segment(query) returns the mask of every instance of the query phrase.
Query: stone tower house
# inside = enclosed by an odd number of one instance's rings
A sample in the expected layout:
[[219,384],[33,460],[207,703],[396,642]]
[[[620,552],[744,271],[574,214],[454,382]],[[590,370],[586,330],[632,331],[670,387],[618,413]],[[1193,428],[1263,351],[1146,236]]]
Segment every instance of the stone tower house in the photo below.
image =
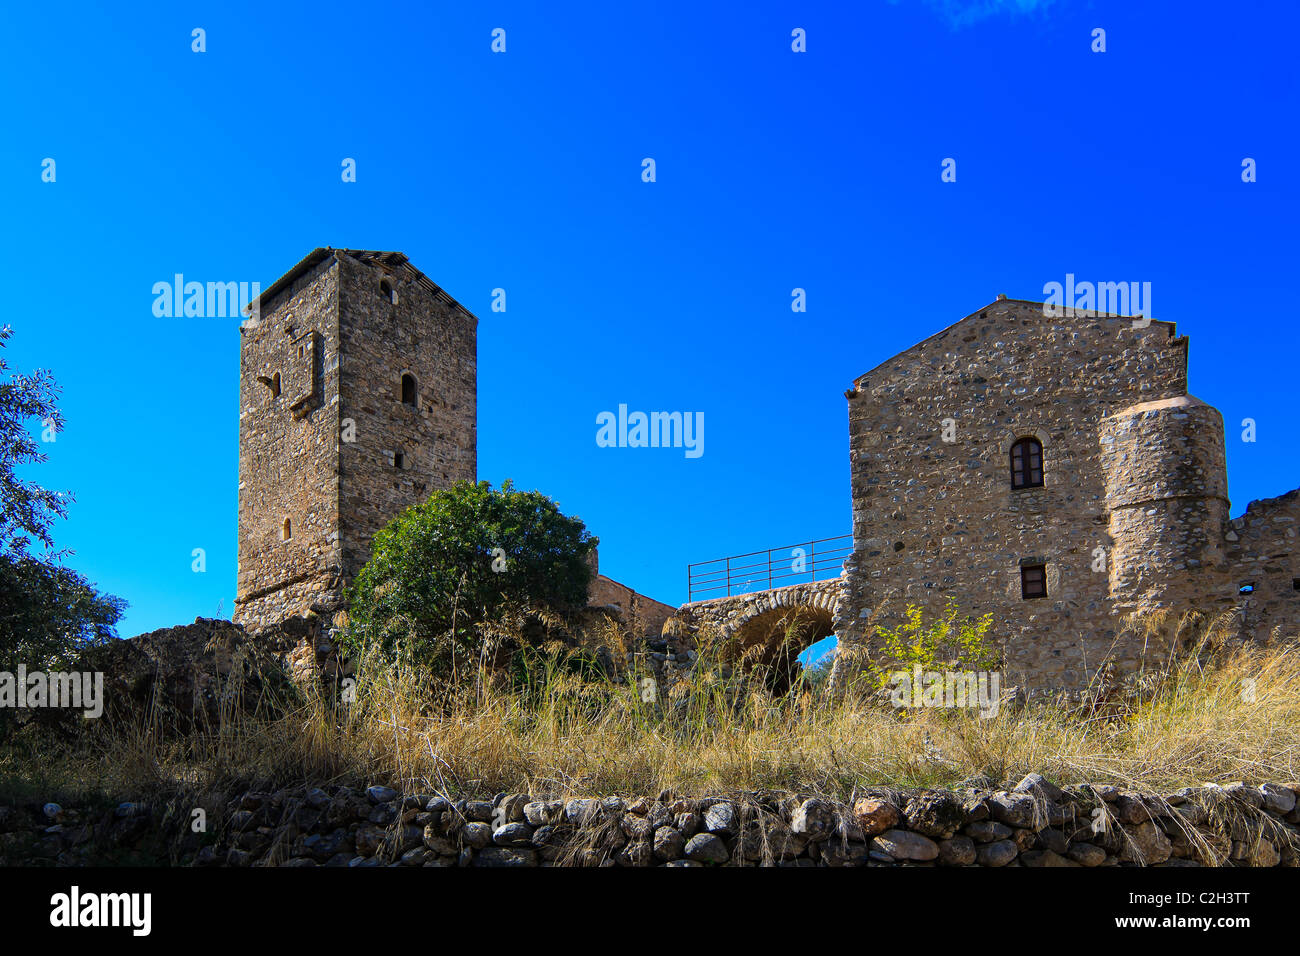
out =
[[1187,393],[1188,342],[1171,323],[1085,313],[1053,318],[1037,303],[1001,298],[860,376],[847,394],[854,552],[845,564],[834,624],[842,646],[869,644],[872,623],[895,624],[908,603],[935,614],[950,599],[971,616],[993,613],[995,640],[1005,649],[1007,680],[1027,687],[1074,688],[1086,685],[1102,666],[1113,663],[1122,673],[1174,651],[1175,626],[1152,632],[1151,621],[1176,619],[1190,609],[1226,620],[1233,631],[1252,637],[1300,633],[1300,503],[1296,492],[1252,505],[1230,521],[1223,422],[1218,411]]
[[372,536],[399,512],[459,480],[476,478],[476,318],[398,253],[317,248],[272,285],[259,297],[259,317],[241,327],[238,529],[238,572],[234,619],[251,631],[310,610],[327,613],[339,605],[342,587],[368,559]]

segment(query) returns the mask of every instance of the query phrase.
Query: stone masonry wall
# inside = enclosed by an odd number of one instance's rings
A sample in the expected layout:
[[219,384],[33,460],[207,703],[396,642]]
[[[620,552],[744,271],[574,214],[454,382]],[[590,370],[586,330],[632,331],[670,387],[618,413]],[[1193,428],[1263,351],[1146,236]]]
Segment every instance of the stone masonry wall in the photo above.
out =
[[861,790],[849,804],[786,792],[692,798],[665,791],[656,796],[555,799],[503,793],[492,799],[458,799],[376,785],[361,790],[338,786],[240,794],[222,805],[208,806],[209,834],[190,832],[191,807],[164,808],[131,801],[101,812],[34,805],[0,806],[0,865],[47,863],[81,866],[144,844],[182,866],[441,867],[651,866],[926,867],[1298,866],[1300,783],[1206,785],[1157,796],[1104,785],[1057,787],[1036,774],[1004,789],[971,786],[952,790]]
[[[234,620],[254,629],[308,611],[313,604],[330,605],[336,600],[341,561],[338,527],[338,418],[339,346],[337,316],[339,272],[331,259],[305,274],[264,309],[259,323],[241,328],[238,565]],[[284,540],[284,520],[290,521],[290,537]]]
[[[428,290],[409,273],[340,254],[341,283],[340,300],[342,355],[340,418],[355,422],[355,441],[342,443],[340,522],[345,576],[354,575],[369,557],[372,536],[406,508],[461,479],[473,481],[476,476],[476,319],[455,303]],[[401,381],[403,373],[414,374],[418,385],[417,408],[402,404]],[[380,289],[385,280],[398,296],[395,304]],[[404,459],[400,470],[394,461],[398,451]]]

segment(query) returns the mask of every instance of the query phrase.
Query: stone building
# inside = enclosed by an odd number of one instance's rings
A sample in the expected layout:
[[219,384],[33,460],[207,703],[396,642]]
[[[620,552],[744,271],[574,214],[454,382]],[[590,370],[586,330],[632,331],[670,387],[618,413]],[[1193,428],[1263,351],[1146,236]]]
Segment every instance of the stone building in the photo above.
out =
[[950,599],[972,616],[993,612],[995,640],[1005,648],[1007,678],[1028,687],[1078,688],[1111,661],[1123,671],[1168,654],[1182,637],[1177,620],[1193,608],[1251,637],[1300,633],[1300,568],[1296,559],[1297,492],[1251,505],[1243,516],[1230,521],[1222,419],[1218,411],[1187,393],[1188,342],[1171,323],[1086,313],[1050,319],[1042,304],[1001,298],[860,376],[848,393],[854,552],[845,564],[834,622],[842,648],[869,642],[870,622],[896,623],[909,602],[935,613]]
[[266,290],[259,299],[260,317],[241,328],[237,595],[234,620],[252,631],[311,610],[327,611],[339,606],[342,586],[365,564],[372,536],[402,510],[461,479],[476,479],[476,317],[409,263],[402,253],[317,248]]

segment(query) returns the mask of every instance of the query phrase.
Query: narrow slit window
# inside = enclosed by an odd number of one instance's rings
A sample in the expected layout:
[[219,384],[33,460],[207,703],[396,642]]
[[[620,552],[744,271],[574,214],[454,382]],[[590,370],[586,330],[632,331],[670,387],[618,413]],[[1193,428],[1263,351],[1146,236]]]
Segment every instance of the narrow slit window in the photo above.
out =
[[1021,570],[1022,598],[1028,600],[1047,596],[1045,565],[1038,564],[1022,566]]
[[289,541],[292,536],[292,532],[291,519],[286,517],[283,521],[282,526],[282,541]]
[[1010,453],[1010,464],[1012,484],[1013,489],[1043,486],[1043,467],[1042,444],[1033,438],[1020,438],[1012,447]]

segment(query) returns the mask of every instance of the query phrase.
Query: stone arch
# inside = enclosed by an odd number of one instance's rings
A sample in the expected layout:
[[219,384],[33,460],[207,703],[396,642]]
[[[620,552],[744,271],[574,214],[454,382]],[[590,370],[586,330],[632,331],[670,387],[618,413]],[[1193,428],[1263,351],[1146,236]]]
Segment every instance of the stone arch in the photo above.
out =
[[736,614],[729,618],[721,630],[725,657],[746,669],[763,668],[769,689],[776,693],[784,693],[796,680],[801,669],[797,657],[811,645],[835,634],[835,619],[841,596],[839,581],[802,585],[742,596],[744,603]]

